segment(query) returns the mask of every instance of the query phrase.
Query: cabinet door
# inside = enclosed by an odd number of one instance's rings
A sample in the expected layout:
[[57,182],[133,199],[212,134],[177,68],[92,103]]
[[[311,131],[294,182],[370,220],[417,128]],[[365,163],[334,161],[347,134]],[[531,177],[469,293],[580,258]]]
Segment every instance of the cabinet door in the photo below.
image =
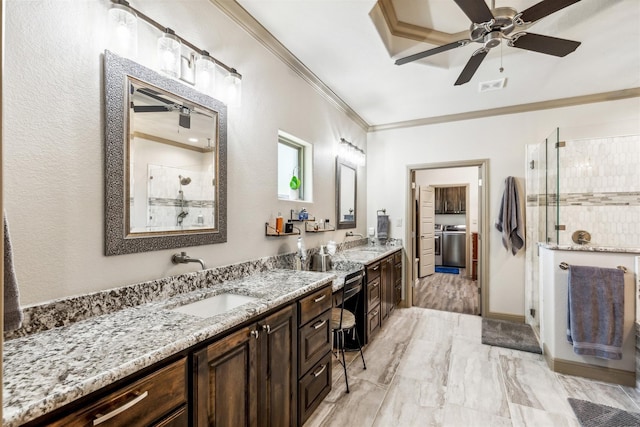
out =
[[210,345],[206,348],[194,353],[194,389],[193,420],[195,426],[226,426],[230,427],[243,426],[257,426],[257,405],[258,401],[257,384],[257,348],[256,325],[250,325]]
[[292,305],[267,317],[263,320],[259,321],[260,329],[258,361],[259,370],[258,381],[258,425],[262,426],[281,427],[295,426],[297,417],[297,373],[296,366],[297,342],[296,305]]

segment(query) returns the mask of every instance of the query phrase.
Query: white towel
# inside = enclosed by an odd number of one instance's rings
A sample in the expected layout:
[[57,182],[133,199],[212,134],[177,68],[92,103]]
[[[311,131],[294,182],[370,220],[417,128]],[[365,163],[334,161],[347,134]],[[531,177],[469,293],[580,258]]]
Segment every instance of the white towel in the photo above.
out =
[[13,264],[13,258],[12,249],[7,220],[5,213],[4,218],[4,331],[11,331],[17,329],[21,326],[23,319],[23,313],[20,307],[19,300],[18,284]]
[[515,255],[524,245],[525,238],[524,225],[524,220],[521,209],[519,196],[515,178],[511,176],[506,178],[505,183],[505,189],[502,198],[500,210],[495,226],[498,230],[502,232],[502,241],[503,245],[507,250],[511,249],[512,254]]

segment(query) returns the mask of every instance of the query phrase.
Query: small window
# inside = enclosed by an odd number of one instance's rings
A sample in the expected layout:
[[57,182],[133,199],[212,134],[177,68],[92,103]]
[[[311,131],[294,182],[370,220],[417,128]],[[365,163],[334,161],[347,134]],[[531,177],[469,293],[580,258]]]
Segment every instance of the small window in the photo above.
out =
[[301,140],[293,136],[280,131],[278,137],[278,198],[284,200],[291,200],[312,201],[311,194],[312,167],[311,144]]

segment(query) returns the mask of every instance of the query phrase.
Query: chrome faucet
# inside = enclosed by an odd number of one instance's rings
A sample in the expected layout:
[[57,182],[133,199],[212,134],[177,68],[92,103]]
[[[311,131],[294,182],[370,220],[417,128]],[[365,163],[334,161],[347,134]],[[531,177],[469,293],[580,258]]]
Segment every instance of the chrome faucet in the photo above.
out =
[[201,264],[203,270],[207,268],[206,267],[204,261],[201,259],[192,258],[187,255],[186,252],[180,252],[182,253],[178,254],[177,253],[172,256],[172,262],[175,264],[179,264],[183,263],[184,264],[192,262],[197,262]]
[[345,238],[348,237],[354,237],[356,236],[361,238],[365,238],[365,236],[359,233],[354,233],[351,231],[347,231],[349,232],[346,232]]

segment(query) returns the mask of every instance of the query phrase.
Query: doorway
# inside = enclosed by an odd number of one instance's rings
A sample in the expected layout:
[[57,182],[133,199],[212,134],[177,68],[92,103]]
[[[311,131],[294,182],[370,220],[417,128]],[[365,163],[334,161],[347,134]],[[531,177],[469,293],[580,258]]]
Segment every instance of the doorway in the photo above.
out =
[[[480,315],[488,308],[487,270],[488,262],[483,255],[488,253],[488,239],[481,238],[488,228],[487,202],[486,177],[488,173],[488,159],[467,161],[416,165],[407,166],[408,194],[407,218],[411,219],[407,228],[408,256],[413,268],[407,269],[406,305]],[[457,255],[451,259],[451,251],[455,251]],[[424,268],[432,265],[436,268]],[[428,196],[432,197],[426,202]]]

